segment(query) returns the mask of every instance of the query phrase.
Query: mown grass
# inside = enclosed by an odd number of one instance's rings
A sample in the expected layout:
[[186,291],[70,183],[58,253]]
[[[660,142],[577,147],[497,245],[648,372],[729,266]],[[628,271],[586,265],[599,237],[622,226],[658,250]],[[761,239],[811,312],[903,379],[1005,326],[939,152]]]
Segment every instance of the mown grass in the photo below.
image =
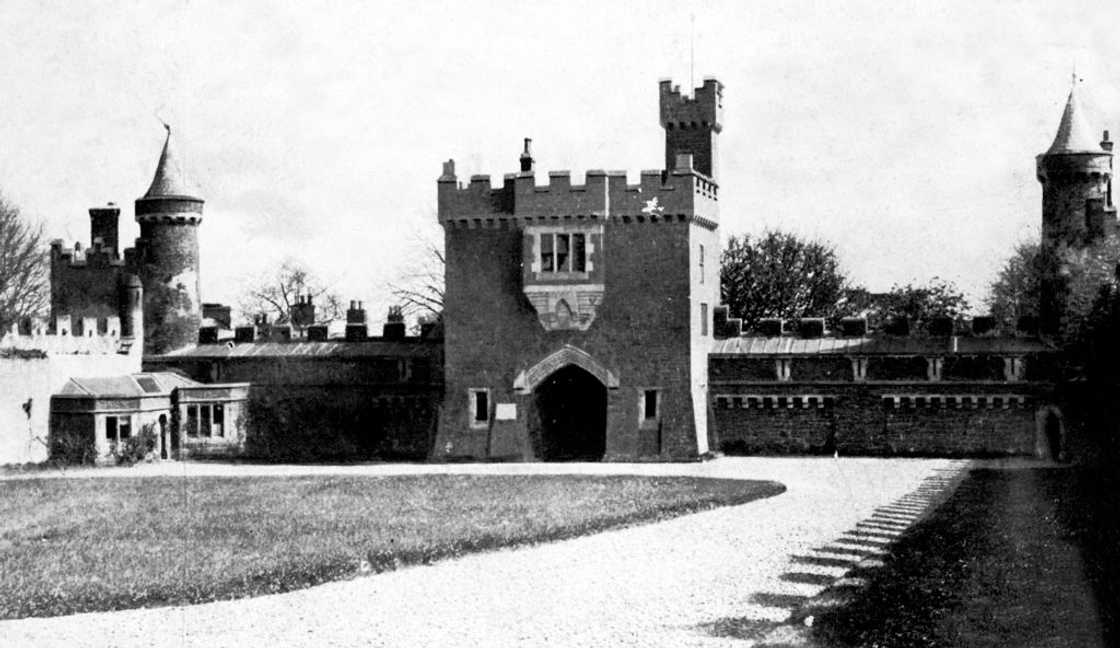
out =
[[779,483],[694,478],[618,476],[500,476],[428,475],[381,477],[320,476],[223,478],[200,477],[28,479],[0,482],[0,619],[201,602],[287,591],[329,581],[496,548],[561,539],[775,495],[785,490]]

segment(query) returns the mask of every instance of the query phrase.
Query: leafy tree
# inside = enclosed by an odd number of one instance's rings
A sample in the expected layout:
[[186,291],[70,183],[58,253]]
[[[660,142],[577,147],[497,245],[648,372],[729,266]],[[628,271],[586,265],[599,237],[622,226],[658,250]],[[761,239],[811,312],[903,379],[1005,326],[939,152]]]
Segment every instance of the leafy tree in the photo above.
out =
[[245,290],[241,298],[240,307],[245,315],[266,314],[276,323],[288,323],[291,308],[298,303],[299,299],[310,295],[316,308],[316,319],[321,322],[343,317],[345,313],[342,300],[327,287],[326,283],[314,275],[299,261],[290,258],[285,260],[274,274],[264,277]]
[[33,226],[23,216],[17,207],[0,195],[0,331],[6,331],[16,322],[25,317],[40,317],[45,313],[47,302],[47,259],[41,226]]
[[965,296],[952,282],[935,277],[924,284],[895,285],[886,293],[875,295],[871,315],[881,321],[893,317],[905,317],[914,322],[927,322],[934,318],[944,317],[957,318],[969,312],[969,305]]
[[995,318],[998,326],[1006,331],[1014,331],[1020,317],[1038,317],[1040,304],[1044,261],[1040,255],[1040,247],[1038,243],[1022,243],[1017,246],[998,274],[995,281],[991,285],[985,303],[991,316]]
[[769,230],[755,239],[748,235],[732,236],[722,254],[720,272],[722,302],[729,306],[729,316],[741,318],[745,329],[752,328],[761,318],[834,317],[840,314],[845,301],[847,281],[833,247],[821,242],[804,240],[792,234]]

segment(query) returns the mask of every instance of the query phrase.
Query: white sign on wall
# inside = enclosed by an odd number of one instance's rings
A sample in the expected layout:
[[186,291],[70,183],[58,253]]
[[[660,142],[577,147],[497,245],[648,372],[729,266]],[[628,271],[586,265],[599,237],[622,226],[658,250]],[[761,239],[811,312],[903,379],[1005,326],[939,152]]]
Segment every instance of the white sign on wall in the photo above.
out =
[[516,403],[496,403],[495,418],[497,420],[516,420],[517,416]]

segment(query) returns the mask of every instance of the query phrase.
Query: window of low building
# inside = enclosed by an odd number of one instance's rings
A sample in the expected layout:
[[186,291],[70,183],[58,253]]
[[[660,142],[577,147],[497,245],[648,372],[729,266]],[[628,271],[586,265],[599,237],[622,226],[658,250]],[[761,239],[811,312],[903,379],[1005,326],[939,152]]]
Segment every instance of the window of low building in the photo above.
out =
[[708,304],[706,303],[700,303],[700,335],[705,336],[709,335]]
[[187,435],[193,437],[198,435],[198,406],[193,404],[187,406],[187,418],[186,427]]
[[131,436],[131,419],[127,416],[119,417],[118,426],[118,437],[122,442]]
[[108,416],[105,421],[105,436],[108,441],[118,441],[118,418],[115,416]]
[[224,418],[224,404],[218,403],[213,405],[213,434],[217,437],[225,437]]
[[202,404],[204,405],[199,405],[200,421],[200,435],[204,437],[209,437],[212,435],[211,420],[211,409],[209,405]]

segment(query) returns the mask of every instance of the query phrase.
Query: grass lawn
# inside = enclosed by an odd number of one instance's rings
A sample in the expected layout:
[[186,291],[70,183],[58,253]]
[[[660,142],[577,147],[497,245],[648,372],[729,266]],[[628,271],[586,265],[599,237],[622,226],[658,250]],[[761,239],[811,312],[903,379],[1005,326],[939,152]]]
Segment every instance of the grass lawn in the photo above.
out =
[[870,585],[849,605],[818,615],[811,631],[816,646],[969,646],[980,647],[1025,646],[1086,647],[1116,645],[1120,640],[1120,505],[1116,476],[1084,469],[973,470],[949,501],[898,541],[880,570],[869,570]]
[[427,475],[382,477],[351,476],[31,479],[0,482],[0,619],[199,602],[286,591],[329,581],[496,548],[561,539],[775,495],[785,490],[777,483],[674,477],[601,476],[496,476]]

